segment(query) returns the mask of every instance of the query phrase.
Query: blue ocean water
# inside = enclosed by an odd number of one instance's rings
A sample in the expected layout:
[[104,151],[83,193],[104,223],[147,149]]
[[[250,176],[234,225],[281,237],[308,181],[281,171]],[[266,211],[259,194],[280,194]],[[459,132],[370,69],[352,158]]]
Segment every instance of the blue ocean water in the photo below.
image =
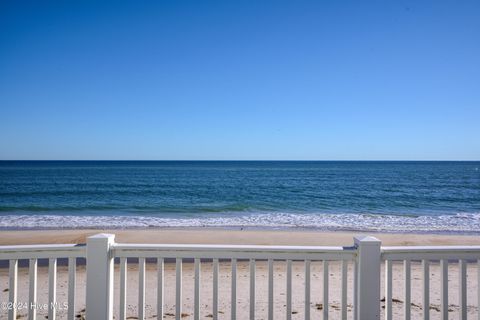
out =
[[293,161],[0,161],[0,228],[105,228],[203,226],[212,227],[311,228],[327,230],[397,231],[480,233],[480,162],[431,162]]

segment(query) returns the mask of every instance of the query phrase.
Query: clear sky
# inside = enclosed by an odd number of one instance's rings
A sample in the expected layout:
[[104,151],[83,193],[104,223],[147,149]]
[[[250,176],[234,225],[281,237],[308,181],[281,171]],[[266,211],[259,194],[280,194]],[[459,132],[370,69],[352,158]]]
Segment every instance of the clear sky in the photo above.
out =
[[480,1],[172,1],[23,1],[5,0],[0,2],[0,159],[301,159],[356,159],[371,160],[480,159]]

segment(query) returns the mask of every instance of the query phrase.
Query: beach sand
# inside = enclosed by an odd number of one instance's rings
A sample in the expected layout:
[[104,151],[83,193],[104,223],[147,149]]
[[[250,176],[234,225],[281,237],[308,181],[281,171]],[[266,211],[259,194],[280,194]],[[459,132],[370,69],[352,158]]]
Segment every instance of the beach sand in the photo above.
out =
[[[102,232],[116,234],[116,241],[128,243],[239,244],[279,245],[334,245],[349,246],[353,244],[353,236],[359,233],[339,232],[241,230],[208,229],[150,229],[146,230],[78,230],[0,231],[0,245],[54,243],[84,243],[87,236]],[[371,234],[382,240],[382,245],[480,245],[480,236],[416,234]],[[237,319],[248,319],[249,311],[249,270],[247,261],[239,261],[237,275]],[[310,306],[312,319],[322,319],[323,305],[322,262],[312,262],[312,289]],[[304,319],[304,267],[302,262],[294,262],[292,275],[293,281],[293,319]],[[267,263],[259,260],[256,271],[256,319],[267,319]],[[277,261],[274,266],[275,319],[285,319],[285,262]],[[230,319],[230,263],[221,261],[220,265],[219,296],[220,319]],[[329,314],[331,319],[340,319],[340,263],[331,261],[330,268]],[[212,262],[202,262],[201,317],[207,319],[211,319],[212,297]],[[183,307],[184,319],[193,319],[193,263],[183,263]],[[165,263],[165,319],[174,318],[175,310],[175,264]],[[147,320],[156,317],[156,264],[147,262],[146,283],[146,308]],[[412,319],[420,319],[423,311],[422,306],[420,262],[412,262]],[[440,319],[440,275],[438,262],[432,262],[430,270],[431,275],[430,308],[431,319]],[[403,300],[403,267],[400,263],[394,263],[393,283],[394,317],[402,318],[404,305]],[[137,264],[132,261],[128,267],[128,316],[132,319],[136,319],[136,311],[138,288]],[[457,263],[450,263],[449,268],[449,289],[450,319],[459,319],[458,296],[458,272]],[[473,317],[477,312],[477,263],[468,263],[468,317]],[[77,300],[75,311],[82,316],[85,305],[85,266],[79,265],[77,269]],[[58,266],[57,301],[61,304],[67,301],[66,294],[68,279],[66,266]],[[46,265],[38,268],[38,299],[40,304],[47,302],[48,272]],[[18,302],[28,302],[28,268],[19,268]],[[0,302],[8,301],[8,268],[0,268]],[[353,266],[350,262],[348,278],[348,318],[352,320],[352,270]],[[118,320],[119,282],[118,264],[115,268],[115,303],[114,314]],[[66,310],[58,310],[58,319],[66,318]],[[22,308],[18,313],[21,319],[26,318],[27,310]],[[38,310],[39,319],[45,318],[46,310]],[[6,311],[0,309],[0,319],[6,318]]]

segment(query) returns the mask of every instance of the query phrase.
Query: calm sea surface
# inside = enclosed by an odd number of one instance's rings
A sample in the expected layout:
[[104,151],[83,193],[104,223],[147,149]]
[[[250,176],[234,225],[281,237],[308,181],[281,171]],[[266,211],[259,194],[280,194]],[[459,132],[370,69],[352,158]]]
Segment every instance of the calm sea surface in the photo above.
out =
[[312,228],[330,230],[399,231],[480,233],[480,162],[344,162],[330,161],[308,162],[284,161],[191,161],[33,161],[0,161],[0,229],[31,228],[66,228],[105,227],[113,228],[191,226],[197,227],[298,228]]

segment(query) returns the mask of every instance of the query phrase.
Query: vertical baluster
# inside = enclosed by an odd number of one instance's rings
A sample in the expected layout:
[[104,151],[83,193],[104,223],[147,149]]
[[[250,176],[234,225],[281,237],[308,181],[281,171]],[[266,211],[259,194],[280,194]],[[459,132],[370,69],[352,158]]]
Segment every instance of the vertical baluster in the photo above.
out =
[[387,320],[391,320],[392,318],[392,261],[390,260],[385,260],[385,317]]
[[429,320],[430,311],[430,304],[429,291],[430,283],[429,266],[429,261],[424,259],[422,262],[423,288],[422,287],[423,294],[423,319],[425,320]]
[[145,318],[145,258],[139,258],[138,283],[139,281],[138,294],[138,317],[140,320],[144,320]]
[[440,262],[441,273],[440,277],[441,295],[441,318],[444,320],[448,320],[448,260],[444,259],[443,258]]
[[76,277],[76,258],[71,256],[68,260],[68,272],[69,276],[68,285],[68,320],[75,320],[75,305]]
[[17,314],[17,307],[16,309],[17,302],[18,270],[18,260],[16,259],[12,259],[10,260],[9,261],[9,303],[11,303],[12,304],[8,311],[8,320],[16,320]]
[[194,318],[195,320],[199,320],[200,318],[200,286],[201,266],[201,262],[199,258],[195,258],[194,263],[194,271],[195,275],[194,284]]
[[127,258],[123,257],[120,260],[120,320],[126,320],[126,301],[127,293],[126,295],[127,285]]
[[273,279],[273,259],[268,259],[268,318],[269,320],[273,320],[274,315],[273,314],[273,295],[274,289],[273,284],[274,286]]
[[404,319],[406,320],[410,320],[411,316],[411,264],[410,260],[406,259],[408,260],[404,260],[404,313]]
[[32,258],[34,259],[30,259],[29,264],[29,291],[28,320],[36,320],[36,308],[31,306],[35,306],[37,302],[37,267],[38,263],[37,259]]
[[256,279],[255,274],[256,268],[255,263],[255,259],[250,259],[250,299],[249,303],[250,311],[250,320],[254,320],[255,318],[255,281]]
[[292,310],[292,260],[287,260],[286,281],[286,291],[287,289],[286,296],[286,316],[287,320],[291,320]]
[[348,261],[346,260],[342,260],[341,264],[342,276],[341,298],[341,315],[342,319],[347,319],[347,293],[348,273]]
[[164,308],[164,259],[162,258],[157,258],[157,312],[157,320],[163,320]]
[[218,318],[218,281],[219,267],[219,263],[218,259],[213,259],[213,308],[212,312],[213,316],[213,320],[217,320]]
[[176,320],[180,320],[181,319],[182,307],[182,258],[176,258],[176,316]]
[[310,319],[310,290],[311,292],[310,283],[311,278],[310,274],[311,262],[310,260],[305,260],[305,307],[304,305],[305,311],[305,319],[308,320]]
[[56,318],[56,289],[57,263],[57,259],[53,258],[49,258],[49,280],[48,303],[48,319],[51,320],[55,320]]
[[466,320],[467,318],[467,296],[466,269],[466,261],[462,259],[463,260],[459,260],[459,295],[460,315],[462,320]]
[[233,258],[231,261],[231,319],[234,320],[236,319],[236,308],[237,300],[236,296],[237,292],[236,286],[237,276],[237,259]]
[[329,264],[327,260],[323,260],[323,319],[326,320],[328,319],[329,299]]
[[354,275],[353,284],[353,288],[354,286],[353,292],[354,290],[353,301],[354,306],[353,319],[356,320],[357,320],[358,316],[357,307],[358,309],[358,263],[357,258],[354,262],[353,269],[354,267],[353,277]]

